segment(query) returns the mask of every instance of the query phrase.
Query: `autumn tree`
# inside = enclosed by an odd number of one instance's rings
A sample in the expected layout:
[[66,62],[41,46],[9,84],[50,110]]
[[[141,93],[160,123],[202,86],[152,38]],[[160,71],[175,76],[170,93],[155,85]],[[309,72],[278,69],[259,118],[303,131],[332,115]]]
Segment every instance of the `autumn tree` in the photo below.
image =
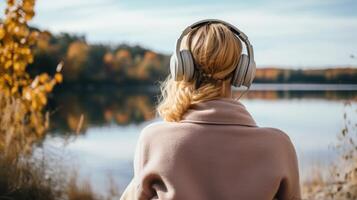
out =
[[88,58],[88,53],[89,49],[88,45],[84,42],[80,41],[76,41],[72,43],[71,43],[67,51],[66,58],[66,68],[63,72],[67,80],[74,80],[78,79],[79,76],[84,67],[87,62]]
[[47,102],[47,96],[56,84],[62,81],[62,76],[60,73],[62,67],[61,63],[57,68],[57,73],[52,77],[46,73],[31,77],[27,70],[28,65],[34,61],[33,48],[39,35],[38,31],[29,29],[28,23],[34,16],[34,10],[35,0],[7,0],[7,6],[5,10],[5,18],[1,19],[0,26],[0,117],[0,152],[7,151],[10,145],[12,151],[29,151],[33,142],[42,137],[48,125],[46,118],[42,111]]

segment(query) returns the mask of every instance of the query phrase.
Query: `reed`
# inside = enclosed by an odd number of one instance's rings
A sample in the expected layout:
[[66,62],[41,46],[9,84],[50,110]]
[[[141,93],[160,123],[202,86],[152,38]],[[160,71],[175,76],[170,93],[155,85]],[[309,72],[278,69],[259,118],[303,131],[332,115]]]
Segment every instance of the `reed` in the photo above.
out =
[[322,170],[315,170],[314,177],[308,182],[303,183],[303,189],[304,199],[319,200],[330,200],[334,199],[343,200],[352,200],[357,199],[357,115],[357,109],[353,106],[351,102],[346,102],[345,105],[346,110],[343,116],[344,120],[344,126],[337,138],[338,141],[335,147],[339,157],[336,161],[330,168],[329,176],[325,176],[322,174]]
[[[26,105],[18,98],[8,97],[4,95],[0,94],[0,173],[0,200],[83,200],[110,200],[119,198],[119,193],[116,185],[111,184],[108,194],[104,196],[95,193],[89,181],[80,181],[76,172],[68,172],[66,166],[62,165],[59,159],[56,155],[47,155],[48,158],[33,155],[34,149],[43,141],[49,122],[48,114],[36,111],[32,113],[25,107]],[[42,134],[35,134],[40,132],[34,130],[33,121],[29,123],[29,117],[36,117],[38,127],[44,128]],[[107,181],[114,183],[110,180]]]

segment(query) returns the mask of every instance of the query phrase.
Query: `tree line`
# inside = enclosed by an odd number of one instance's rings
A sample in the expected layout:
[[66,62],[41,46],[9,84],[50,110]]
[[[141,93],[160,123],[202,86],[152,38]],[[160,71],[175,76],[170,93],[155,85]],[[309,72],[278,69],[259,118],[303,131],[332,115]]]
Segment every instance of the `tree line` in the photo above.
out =
[[[50,74],[55,73],[57,64],[62,61],[64,66],[62,71],[64,79],[63,85],[66,87],[72,84],[81,85],[91,84],[95,85],[153,85],[159,80],[163,80],[169,74],[169,55],[161,54],[142,47],[137,45],[133,46],[125,44],[111,45],[113,44],[91,44],[87,42],[85,36],[65,33],[53,34],[47,31],[42,31],[37,41],[34,52],[35,57],[33,62],[28,69],[30,73],[35,74],[46,72]],[[357,83],[357,68],[335,68],[314,70],[312,69],[305,70],[299,69],[281,69],[273,67],[267,68],[257,68],[255,83]]]

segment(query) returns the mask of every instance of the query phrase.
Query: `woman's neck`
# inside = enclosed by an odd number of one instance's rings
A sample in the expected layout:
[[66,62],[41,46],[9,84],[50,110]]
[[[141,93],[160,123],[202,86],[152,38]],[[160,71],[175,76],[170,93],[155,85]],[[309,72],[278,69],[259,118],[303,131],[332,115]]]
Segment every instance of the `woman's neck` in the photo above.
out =
[[222,87],[222,97],[225,98],[233,98],[231,86],[230,81],[230,79],[227,80],[222,83],[223,84]]

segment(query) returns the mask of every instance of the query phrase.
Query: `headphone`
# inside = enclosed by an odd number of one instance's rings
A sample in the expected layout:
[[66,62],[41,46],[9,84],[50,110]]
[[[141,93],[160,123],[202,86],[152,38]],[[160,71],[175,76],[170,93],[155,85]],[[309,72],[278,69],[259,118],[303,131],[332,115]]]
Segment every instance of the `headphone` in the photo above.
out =
[[250,43],[247,36],[244,33],[234,26],[224,21],[216,19],[208,19],[199,21],[184,29],[184,30],[180,36],[177,40],[174,54],[170,57],[170,72],[174,80],[177,81],[183,80],[188,82],[193,80],[194,74],[198,72],[195,69],[195,63],[192,54],[189,50],[180,50],[180,45],[183,37],[196,28],[209,23],[222,23],[227,27],[242,41],[243,41],[246,47],[248,55],[242,53],[239,57],[239,61],[233,72],[233,77],[231,80],[231,85],[236,87],[245,86],[248,88],[250,87],[254,78],[256,69],[256,65],[254,59],[253,51],[253,47]]

